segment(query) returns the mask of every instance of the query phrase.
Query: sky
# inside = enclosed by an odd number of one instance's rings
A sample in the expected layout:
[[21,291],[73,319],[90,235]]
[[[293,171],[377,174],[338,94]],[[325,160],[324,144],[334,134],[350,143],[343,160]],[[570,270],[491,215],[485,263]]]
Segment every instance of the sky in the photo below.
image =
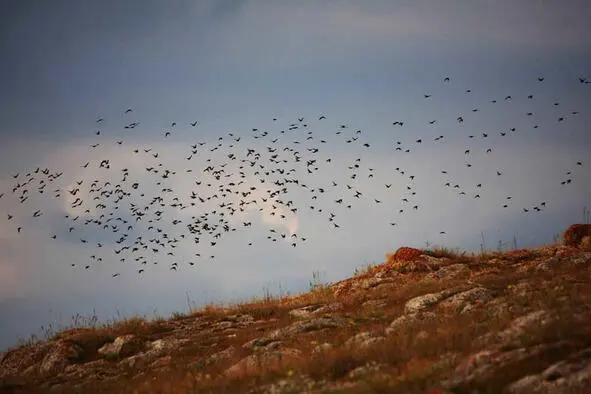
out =
[[0,18],[0,350],[16,345],[18,340],[72,323],[75,316],[96,316],[102,321],[131,316],[163,317],[211,302],[230,303],[264,295],[307,291],[315,273],[325,282],[349,278],[358,267],[385,262],[385,254],[403,246],[424,247],[436,245],[468,251],[546,245],[571,224],[585,221],[584,209],[591,208],[591,139],[588,126],[591,119],[591,5],[588,1],[490,0],[470,1],[213,1],[4,1]]

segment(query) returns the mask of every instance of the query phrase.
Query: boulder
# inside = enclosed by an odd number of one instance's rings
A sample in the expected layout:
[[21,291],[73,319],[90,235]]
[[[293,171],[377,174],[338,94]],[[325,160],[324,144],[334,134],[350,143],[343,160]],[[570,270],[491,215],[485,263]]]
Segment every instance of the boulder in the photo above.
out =
[[131,334],[127,334],[116,338],[113,342],[103,345],[98,351],[99,354],[106,356],[126,357],[138,352],[142,347],[142,341],[138,339],[135,335]]
[[548,367],[539,374],[528,375],[520,379],[509,386],[507,390],[509,393],[518,394],[534,393],[591,392],[591,347],[580,351],[570,356],[565,360],[560,361]]
[[385,331],[387,335],[390,335],[401,329],[403,327],[407,325],[413,324],[420,321],[432,321],[436,320],[437,316],[435,313],[426,311],[421,311],[408,314],[402,315],[392,321]]
[[51,348],[51,345],[44,343],[39,343],[28,347],[21,347],[4,352],[0,360],[0,379],[11,377],[27,375],[36,371],[39,364]]
[[587,236],[591,236],[591,224],[575,224],[570,226],[564,234],[563,238],[564,240],[564,244],[568,246],[573,246],[575,247],[580,245],[583,238]]
[[556,357],[561,353],[568,352],[574,345],[566,340],[553,343],[545,343],[536,345],[529,347],[524,347],[508,350],[504,350],[500,348],[483,350],[473,354],[457,365],[450,379],[446,381],[442,382],[443,387],[454,392],[475,392],[475,386],[486,386],[489,382],[494,382],[502,371],[504,374],[511,373],[519,377],[519,372],[524,366],[536,361],[546,359],[550,357]]
[[418,249],[407,247],[401,247],[393,254],[387,254],[387,263],[390,263],[394,261],[411,261],[417,259],[423,252]]
[[366,331],[349,338],[345,343],[345,346],[348,347],[365,348],[370,346],[374,344],[382,342],[386,338],[374,332]]
[[301,351],[297,349],[282,349],[280,350],[253,354],[244,358],[226,370],[225,375],[230,378],[236,378],[255,373],[259,371],[273,371],[277,372],[282,371],[286,365],[291,363],[300,359],[301,355]]
[[418,312],[438,303],[444,299],[448,298],[453,294],[448,291],[443,291],[436,293],[430,293],[415,297],[406,302],[405,307],[405,313],[410,314]]
[[470,311],[477,305],[491,301],[494,297],[493,292],[483,287],[476,287],[469,290],[457,293],[453,295],[441,302],[441,306],[455,309],[462,314]]
[[39,368],[40,373],[45,374],[56,374],[65,370],[68,365],[80,358],[83,352],[82,348],[76,344],[65,340],[59,340],[54,344],[50,350],[45,356],[42,361]]
[[463,275],[469,275],[470,269],[464,264],[451,264],[453,265],[446,266],[439,269],[438,271],[430,273],[425,276],[425,279],[430,279],[437,280],[454,278]]

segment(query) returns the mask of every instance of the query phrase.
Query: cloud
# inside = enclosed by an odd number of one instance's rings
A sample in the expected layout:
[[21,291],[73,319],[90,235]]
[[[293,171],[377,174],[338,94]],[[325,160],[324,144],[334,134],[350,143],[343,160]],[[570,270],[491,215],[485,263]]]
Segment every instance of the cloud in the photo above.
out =
[[508,1],[467,4],[455,2],[416,2],[359,2],[341,1],[337,3],[300,2],[260,3],[247,3],[232,15],[231,21],[225,20],[211,27],[215,33],[210,36],[211,59],[254,67],[295,69],[313,65],[317,67],[323,64],[336,65],[356,52],[361,58],[379,48],[383,57],[394,51],[402,50],[423,51],[439,47],[454,52],[460,47],[506,49],[512,48],[519,51],[578,50],[591,47],[591,39],[585,28],[585,21],[591,17],[591,6],[579,2],[578,7],[531,1],[517,3]]

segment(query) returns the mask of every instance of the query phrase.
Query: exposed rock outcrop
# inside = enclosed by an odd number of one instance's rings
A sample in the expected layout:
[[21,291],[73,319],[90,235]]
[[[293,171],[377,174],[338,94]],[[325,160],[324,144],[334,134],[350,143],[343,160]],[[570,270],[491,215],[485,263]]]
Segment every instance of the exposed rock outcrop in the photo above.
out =
[[564,240],[564,244],[568,246],[574,246],[576,247],[580,245],[584,237],[591,236],[591,224],[575,224],[570,226],[564,234],[563,238]]
[[51,340],[13,349],[0,355],[0,392],[29,393],[50,393],[157,392],[179,387],[217,391],[261,393],[305,392],[318,393],[330,391],[369,392],[371,387],[380,387],[386,392],[419,392],[443,394],[480,392],[557,394],[591,392],[591,307],[587,304],[591,290],[591,253],[575,246],[555,245],[534,250],[512,251],[491,256],[455,259],[429,256],[417,249],[401,248],[397,257],[360,275],[302,295],[230,308],[220,308],[166,321],[123,325],[120,331],[80,329],[63,332]]

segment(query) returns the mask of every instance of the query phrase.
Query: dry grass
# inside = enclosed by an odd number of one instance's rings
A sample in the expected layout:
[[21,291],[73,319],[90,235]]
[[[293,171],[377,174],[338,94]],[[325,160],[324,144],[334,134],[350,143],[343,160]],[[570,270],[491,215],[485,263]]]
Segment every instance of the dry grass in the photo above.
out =
[[446,258],[454,260],[455,263],[460,263],[472,261],[472,257],[464,251],[461,252],[459,249],[451,249],[439,246],[428,249],[422,249],[423,253],[429,256],[439,258]]
[[[476,309],[469,314],[438,313],[439,318],[433,321],[419,321],[408,323],[379,343],[363,349],[344,347],[346,340],[359,332],[372,331],[382,335],[391,321],[402,314],[406,301],[413,297],[446,289],[470,289],[465,279],[450,279],[438,281],[422,281],[424,273],[410,273],[397,277],[396,286],[337,297],[327,285],[320,283],[316,274],[310,292],[293,297],[266,297],[228,306],[211,304],[187,314],[176,314],[171,320],[197,319],[206,323],[215,323],[235,314],[248,314],[261,323],[237,330],[233,335],[194,332],[190,345],[173,354],[169,371],[147,371],[141,376],[132,378],[130,374],[114,381],[100,383],[84,389],[85,393],[105,392],[116,393],[228,393],[245,392],[278,380],[306,376],[318,381],[351,383],[350,388],[343,388],[339,393],[424,393],[438,388],[438,383],[449,377],[459,360],[482,348],[475,338],[504,330],[513,319],[531,311],[542,309],[563,310],[565,305],[574,308],[591,304],[591,283],[575,279],[588,277],[588,268],[564,265],[552,272],[515,270],[514,265],[540,256],[537,251],[522,250],[482,255],[471,255],[444,248],[422,251],[432,257],[447,257],[454,263],[464,263],[475,269],[471,279],[493,291],[508,307],[495,314],[488,308]],[[300,349],[301,357],[228,379],[222,372],[253,352],[241,347],[245,342],[291,324],[296,320],[288,311],[296,308],[314,304],[327,304],[336,301],[343,305],[337,314],[356,324],[337,329],[326,329],[298,335],[283,340],[282,347]],[[152,340],[167,334],[171,328],[164,319],[149,321],[143,318],[131,318],[85,328],[78,327],[55,334],[54,339],[65,338],[81,345],[85,350],[85,362],[97,358],[96,348],[120,335],[132,333],[143,339]],[[587,346],[591,345],[591,328],[570,325],[567,311],[564,316],[552,323],[551,329],[534,330],[522,339],[521,346],[552,342],[566,338]],[[483,392],[496,392],[516,377],[540,370],[545,365],[564,357],[564,350],[513,367],[502,374],[493,386],[487,382],[475,388]],[[353,382],[348,373],[371,363],[382,365],[381,369]],[[207,357],[232,346],[237,350],[232,357],[212,363],[206,362]],[[383,299],[387,303],[376,312],[361,306],[367,299]],[[516,293],[511,289],[521,282],[527,282],[532,290]],[[332,349],[315,353],[315,346],[326,342],[332,344]],[[364,277],[380,267],[369,266],[357,275]],[[503,263],[495,263],[492,259],[500,259]],[[64,388],[63,392],[78,392]]]

